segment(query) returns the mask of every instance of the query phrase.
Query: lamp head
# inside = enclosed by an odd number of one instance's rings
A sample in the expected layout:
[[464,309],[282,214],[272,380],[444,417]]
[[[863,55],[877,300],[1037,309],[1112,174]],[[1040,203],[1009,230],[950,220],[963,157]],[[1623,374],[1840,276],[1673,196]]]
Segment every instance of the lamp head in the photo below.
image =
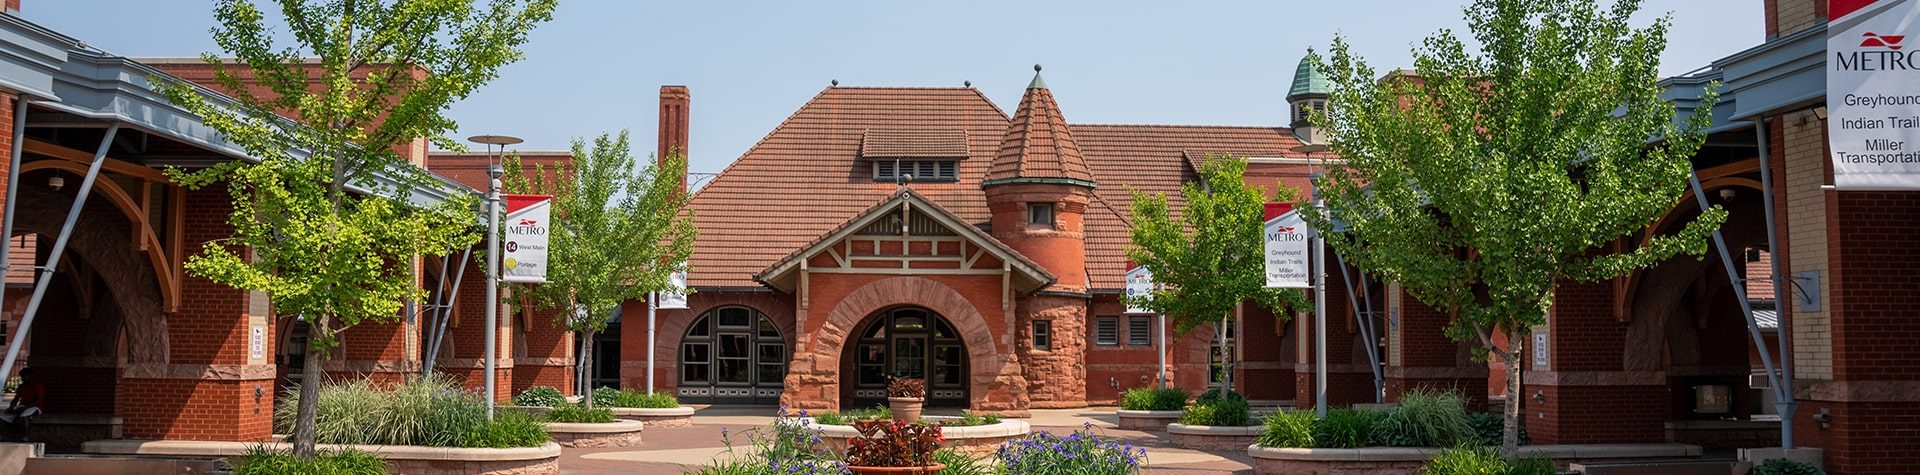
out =
[[487,174],[492,179],[501,179],[504,174],[504,168],[498,164],[493,164],[488,167]]

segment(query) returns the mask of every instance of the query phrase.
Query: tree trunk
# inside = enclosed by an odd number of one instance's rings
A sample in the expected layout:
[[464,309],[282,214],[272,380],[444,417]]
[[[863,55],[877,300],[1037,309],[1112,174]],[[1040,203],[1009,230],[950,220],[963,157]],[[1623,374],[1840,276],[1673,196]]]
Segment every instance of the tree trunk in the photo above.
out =
[[[592,343],[595,333],[592,329],[588,329],[581,332],[586,343],[582,347],[580,358],[582,359],[583,372],[586,378],[591,378],[594,361],[592,355],[593,347]],[[588,389],[587,393],[583,394],[584,405],[588,410],[594,407],[591,395],[591,383],[585,385]]]
[[1502,432],[1502,453],[1508,456],[1516,455],[1519,442],[1519,430],[1522,403],[1526,398],[1523,393],[1522,372],[1524,340],[1525,336],[1515,331],[1510,331],[1507,337],[1509,349],[1504,352],[1494,349],[1495,353],[1502,354],[1506,364],[1507,380],[1506,394],[1507,400],[1504,409],[1504,420]]
[[309,338],[306,344],[302,373],[293,438],[293,451],[295,456],[303,460],[311,460],[315,454],[315,449],[317,430],[317,405],[320,387],[325,378],[322,373],[321,364],[322,354],[314,350],[314,343],[325,337],[328,323],[326,317],[314,322],[309,322]]
[[1218,331],[1222,377],[1221,395],[1223,399],[1233,392],[1233,371],[1231,342],[1228,336],[1228,330],[1229,318],[1223,316]]

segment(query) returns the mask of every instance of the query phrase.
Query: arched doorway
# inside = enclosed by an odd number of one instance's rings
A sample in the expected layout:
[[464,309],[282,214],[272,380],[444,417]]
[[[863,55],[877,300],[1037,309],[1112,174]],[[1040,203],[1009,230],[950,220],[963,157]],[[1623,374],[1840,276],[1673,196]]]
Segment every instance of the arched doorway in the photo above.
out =
[[786,342],[776,325],[763,312],[747,307],[729,306],[711,310],[703,314],[691,324],[681,342],[678,395],[683,402],[723,404],[777,404],[783,387],[789,357]]
[[961,336],[947,320],[937,313],[922,307],[900,307],[877,313],[857,328],[858,339],[847,346],[842,359],[842,408],[858,408],[886,404],[886,387],[890,377],[921,378],[926,380],[929,406],[968,407],[969,381],[968,353]]

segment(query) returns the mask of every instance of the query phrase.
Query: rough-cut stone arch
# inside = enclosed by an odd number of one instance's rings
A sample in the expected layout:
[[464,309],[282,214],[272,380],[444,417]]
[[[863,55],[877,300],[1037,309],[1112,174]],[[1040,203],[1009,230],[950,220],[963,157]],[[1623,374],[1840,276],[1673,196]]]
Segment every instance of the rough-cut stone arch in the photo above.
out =
[[939,314],[959,332],[969,355],[969,391],[972,396],[974,411],[1017,412],[1026,409],[1020,401],[1025,385],[1016,361],[1001,353],[986,319],[965,296],[945,284],[924,277],[902,276],[873,281],[855,290],[844,298],[827,314],[820,330],[812,334],[795,352],[794,367],[789,369],[788,388],[798,384],[819,385],[827,401],[793,401],[789,395],[782,399],[801,407],[825,404],[823,409],[834,409],[838,406],[840,360],[847,339],[860,323],[880,311],[901,306],[918,306]]
[[[163,300],[154,269],[145,255],[130,242],[132,224],[112,205],[100,200],[90,200],[84,209],[69,241],[67,252],[94,268],[111,296],[95,300],[109,300],[117,306],[118,313],[101,316],[119,318],[122,324],[117,326],[117,332],[90,332],[88,349],[122,348],[124,352],[119,361],[126,364],[167,363],[169,351],[167,326],[162,309]],[[71,187],[65,192],[52,191],[43,187],[23,186],[31,180],[22,180],[23,184],[17,191],[13,230],[16,234],[37,233],[44,237],[42,245],[51,245],[64,223],[73,197]]]
[[[1702,360],[1697,321],[1704,317],[1697,312],[1706,306],[1697,305],[1689,298],[1698,296],[1701,285],[1726,285],[1727,277],[1715,249],[1708,243],[1707,255],[1702,260],[1689,256],[1676,256],[1652,268],[1636,272],[1627,297],[1628,322],[1623,350],[1623,369],[1641,371],[1665,370],[1672,366],[1695,365]],[[1765,243],[1764,211],[1757,199],[1749,197],[1730,204],[1718,203],[1728,208],[1729,218],[1720,229],[1731,252],[1738,260],[1741,246]],[[1655,229],[1662,233],[1674,233],[1697,213],[1697,206],[1683,206],[1670,211],[1668,217],[1661,220],[1668,229]],[[1724,188],[1736,188],[1750,197],[1760,190],[1739,181],[1728,186],[1707,186],[1709,194]],[[1723,292],[1717,298],[1732,298],[1733,292]]]

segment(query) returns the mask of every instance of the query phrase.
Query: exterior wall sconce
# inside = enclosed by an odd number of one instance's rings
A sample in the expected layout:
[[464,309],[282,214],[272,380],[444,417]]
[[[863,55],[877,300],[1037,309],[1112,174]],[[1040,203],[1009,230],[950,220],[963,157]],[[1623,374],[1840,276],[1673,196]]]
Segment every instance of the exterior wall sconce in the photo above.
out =
[[48,184],[49,188],[55,191],[61,190],[64,186],[64,177],[58,176],[49,177]]
[[1829,409],[1823,407],[1819,412],[1812,417],[1813,421],[1819,424],[1821,429],[1831,429],[1831,423],[1833,419]]

